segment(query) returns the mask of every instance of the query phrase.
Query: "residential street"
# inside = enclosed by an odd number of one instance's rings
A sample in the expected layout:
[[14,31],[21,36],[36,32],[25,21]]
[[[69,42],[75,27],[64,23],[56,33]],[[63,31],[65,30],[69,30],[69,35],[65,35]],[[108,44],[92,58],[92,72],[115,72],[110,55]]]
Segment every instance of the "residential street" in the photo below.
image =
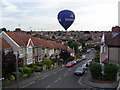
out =
[[45,76],[39,79],[34,81],[27,85],[22,87],[23,88],[89,88],[89,87],[82,85],[81,84],[79,81],[79,79],[83,76],[78,76],[74,75],[74,72],[76,68],[80,66],[88,60],[94,57],[95,53],[94,49],[93,51],[92,51],[88,54],[86,54],[87,58],[86,56],[87,59],[77,64],[72,67],[68,68],[66,67],[58,68],[57,70],[53,70],[51,73],[47,73],[44,75]]

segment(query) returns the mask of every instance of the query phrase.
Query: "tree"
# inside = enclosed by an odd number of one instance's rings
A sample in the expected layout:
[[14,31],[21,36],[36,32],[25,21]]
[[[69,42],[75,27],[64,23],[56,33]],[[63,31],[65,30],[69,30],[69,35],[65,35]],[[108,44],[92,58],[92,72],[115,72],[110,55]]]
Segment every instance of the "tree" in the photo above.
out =
[[2,28],[2,31],[6,32],[7,31],[6,28]]
[[66,62],[68,62],[70,57],[70,53],[66,50],[62,50],[60,53],[60,58],[64,60]]
[[12,72],[16,71],[16,57],[13,53],[13,51],[9,52],[7,52],[9,53],[5,55],[5,54],[3,50],[2,59],[2,74],[4,78],[7,78],[9,74],[10,75]]
[[68,42],[68,46],[72,48],[74,48],[75,52],[76,53],[77,53],[79,44],[78,43],[77,41],[71,40],[69,41]]
[[52,64],[52,60],[48,59],[44,59],[46,60],[43,60],[42,64],[43,62],[43,65],[46,65],[47,69],[50,69]]

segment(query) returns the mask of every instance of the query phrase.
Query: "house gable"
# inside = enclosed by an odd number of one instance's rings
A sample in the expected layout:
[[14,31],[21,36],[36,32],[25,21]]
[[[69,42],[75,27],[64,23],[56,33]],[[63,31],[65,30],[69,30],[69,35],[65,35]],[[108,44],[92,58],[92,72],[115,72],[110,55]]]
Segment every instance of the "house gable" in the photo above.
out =
[[27,46],[34,46],[33,42],[32,42],[31,38],[30,38],[27,44]]

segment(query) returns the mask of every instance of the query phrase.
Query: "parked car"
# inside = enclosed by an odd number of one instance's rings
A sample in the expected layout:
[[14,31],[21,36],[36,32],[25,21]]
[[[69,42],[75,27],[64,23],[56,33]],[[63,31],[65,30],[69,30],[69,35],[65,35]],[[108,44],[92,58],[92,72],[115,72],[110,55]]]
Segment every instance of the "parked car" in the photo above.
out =
[[91,52],[90,51],[90,49],[87,49],[87,53]]
[[84,55],[82,55],[82,60],[85,60],[86,58],[86,56]]
[[81,67],[79,67],[75,70],[74,74],[77,75],[81,75],[85,74],[85,69]]
[[87,69],[87,64],[85,62],[82,66],[82,69],[83,67],[86,71]]
[[82,59],[77,59],[76,61],[78,62],[82,62]]
[[66,67],[72,67],[73,65],[73,63],[72,62],[68,62],[66,65]]
[[74,65],[78,63],[76,61],[72,61],[70,62]]

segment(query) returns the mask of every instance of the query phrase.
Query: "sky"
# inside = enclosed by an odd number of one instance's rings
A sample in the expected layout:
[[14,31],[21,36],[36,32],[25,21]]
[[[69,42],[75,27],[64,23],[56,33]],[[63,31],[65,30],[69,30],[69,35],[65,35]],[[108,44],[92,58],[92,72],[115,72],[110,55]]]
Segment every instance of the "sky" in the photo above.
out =
[[36,31],[45,31],[43,30],[51,31],[55,31],[59,30],[64,31],[64,29],[59,23],[57,17],[58,13],[62,10],[67,9],[73,11],[75,15],[75,20],[71,26],[69,27],[68,31],[74,30],[83,31],[107,31],[111,30],[112,27],[118,25],[118,4],[119,0],[2,0],[0,3],[1,4],[0,7],[1,8],[0,13],[0,27],[4,27],[8,30],[12,30],[11,31],[15,30],[15,28],[20,26],[22,30],[26,30],[27,31],[31,30]]

